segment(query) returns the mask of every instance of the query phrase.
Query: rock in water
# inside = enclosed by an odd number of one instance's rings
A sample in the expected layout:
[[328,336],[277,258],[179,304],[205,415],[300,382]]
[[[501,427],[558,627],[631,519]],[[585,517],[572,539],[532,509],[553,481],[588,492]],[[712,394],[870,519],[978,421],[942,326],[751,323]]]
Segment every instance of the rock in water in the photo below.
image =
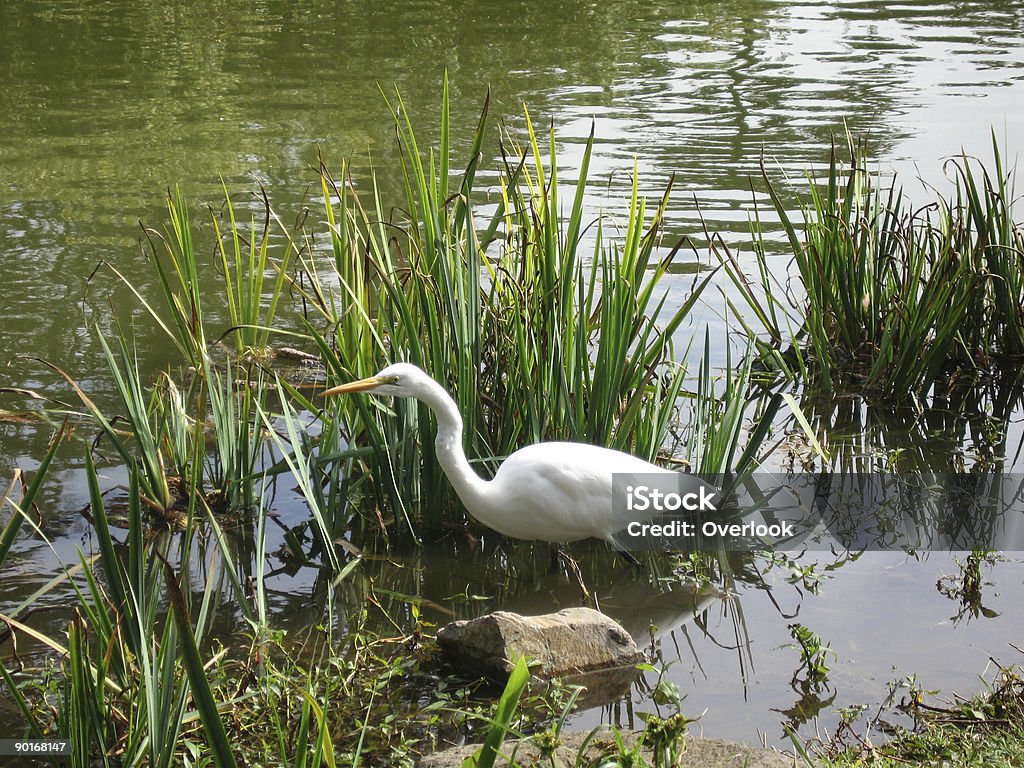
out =
[[595,610],[577,607],[546,615],[529,617],[503,611],[494,612],[473,620],[456,621],[440,628],[437,637],[440,646],[459,666],[476,673],[500,680],[507,679],[519,656],[524,655],[538,663],[531,665],[531,674],[541,678],[562,677],[615,667],[632,666],[642,661],[643,655],[631,637],[618,623]]

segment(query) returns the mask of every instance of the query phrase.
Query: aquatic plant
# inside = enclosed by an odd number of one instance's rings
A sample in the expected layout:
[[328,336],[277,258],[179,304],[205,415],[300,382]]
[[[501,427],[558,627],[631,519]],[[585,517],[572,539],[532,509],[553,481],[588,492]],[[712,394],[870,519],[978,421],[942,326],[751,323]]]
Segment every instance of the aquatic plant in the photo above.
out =
[[224,362],[223,371],[212,365],[205,368],[205,388],[198,393],[205,396],[213,448],[209,453],[205,475],[209,488],[205,493],[214,507],[238,512],[251,512],[256,506],[255,482],[260,471],[264,450],[263,425],[258,415],[260,407],[266,407],[267,393],[263,368],[254,364],[238,364],[229,358]]
[[59,445],[65,434],[66,424],[51,437],[47,451],[41,460],[30,481],[26,483],[23,471],[17,470],[7,490],[0,498],[0,512],[7,506],[10,511],[7,521],[0,530],[0,568],[1,568],[24,524],[26,510],[31,510],[42,488]]
[[[753,344],[749,342],[738,367],[733,364],[732,350],[727,347],[725,367],[721,373],[722,391],[717,393],[711,357],[710,331],[705,331],[704,356],[698,368],[697,385],[689,411],[690,420],[686,428],[686,453],[691,458],[692,466],[706,476],[723,476],[729,473],[744,475],[759,466],[763,458],[757,454],[765,449],[765,441],[783,402],[783,396],[765,389],[758,394],[752,384]],[[756,408],[756,415],[751,418],[753,428],[749,435],[743,435],[747,412],[752,405]],[[792,412],[802,416],[798,405]]]
[[[99,553],[91,560],[82,555],[78,568],[65,568],[65,575],[76,596],[75,611],[68,624],[66,646],[37,632],[32,634],[62,657],[62,675],[53,700],[39,700],[24,686],[18,686],[0,659],[0,672],[19,704],[28,729],[36,736],[55,731],[72,743],[71,765],[82,766],[121,764],[175,765],[179,735],[187,719],[188,690],[178,672],[175,622],[161,622],[163,611],[160,586],[163,556],[169,555],[168,539],[147,541],[143,512],[142,472],[132,465],[126,513],[128,530],[124,543],[116,544],[91,457],[85,456],[90,498],[90,509]],[[196,631],[203,632],[210,591],[208,586]],[[72,578],[77,571],[85,581],[81,588]],[[16,632],[28,631],[22,624],[14,624]],[[50,583],[44,592],[59,584],[59,578]],[[102,575],[93,572],[94,561]]]
[[508,733],[512,730],[512,722],[516,714],[520,698],[530,678],[527,659],[520,655],[507,681],[497,705],[483,744],[470,759],[472,763],[480,768],[493,768],[499,756],[499,750]]
[[[210,652],[208,634],[213,615],[218,561],[233,563],[225,538],[218,535],[198,606],[194,606],[192,544],[199,534],[201,495],[189,492],[190,508],[183,536],[175,540],[167,531],[155,532],[146,524],[140,470],[132,466],[124,513],[127,533],[123,541],[117,541],[90,453],[85,454],[91,517],[99,554],[88,560],[83,553],[79,567],[65,568],[65,574],[75,593],[74,612],[68,624],[66,646],[5,616],[10,626],[45,643],[60,655],[60,676],[49,685],[17,682],[0,658],[0,676],[26,721],[26,728],[36,739],[55,732],[72,743],[70,766],[122,765],[170,766],[201,758],[221,767],[235,766],[239,749],[228,712],[238,712],[252,696],[238,692],[238,680],[221,673],[226,651]],[[331,752],[321,705],[310,696],[299,735],[303,759]],[[254,653],[262,653],[268,631],[265,604],[254,611]],[[264,678],[268,695],[298,677],[294,668],[286,676]],[[231,567],[223,570],[244,606],[247,592]],[[281,761],[297,757],[293,741],[280,733]],[[310,709],[319,711],[319,726],[309,722]],[[71,578],[78,572],[85,581],[81,588]],[[215,525],[213,516],[205,509],[208,521]]]
[[[888,705],[866,720],[866,727],[854,728],[858,709],[829,738],[803,741],[791,730],[787,730],[802,765],[832,768],[854,768],[868,763],[886,768],[909,765],[954,765],[981,768],[992,765],[1016,765],[1024,761],[1024,680],[1019,667],[1004,666],[993,660],[996,670],[993,680],[985,680],[982,693],[968,697],[953,694],[952,699],[931,701],[940,692],[923,690],[915,676],[889,685],[892,693],[898,688],[908,689],[899,702],[891,695]],[[893,707],[913,718],[913,727],[893,725],[890,716]],[[869,733],[876,727],[885,738],[874,744]]]
[[811,391],[835,386],[888,400],[946,392],[950,381],[996,371],[1020,357],[1024,295],[1024,226],[1014,222],[1012,174],[1003,171],[998,148],[994,141],[995,175],[966,157],[951,162],[955,193],[930,205],[915,207],[904,195],[895,178],[885,190],[868,166],[864,146],[849,140],[850,166],[844,172],[834,147],[824,180],[809,176],[808,199],[801,206],[802,223],[797,224],[783,195],[761,162],[764,183],[792,251],[799,289],[790,292],[771,271],[757,216],[754,233],[758,273],[752,280],[725,249],[717,249],[743,301],[765,330],[760,345],[765,364],[801,378]]
[[[288,268],[296,250],[291,232],[277,218],[264,189],[260,189],[259,202],[264,221],[258,228],[254,213],[244,229],[237,219],[232,197],[225,184],[224,189],[223,224],[215,211],[212,216],[223,275],[223,294],[226,299],[231,327],[221,335],[233,339],[237,356],[243,357],[247,354],[259,355],[267,348],[271,334],[275,333],[278,307],[287,285]],[[271,258],[271,242],[272,222],[285,234],[285,244],[274,251],[280,254],[277,259]],[[265,287],[266,275],[272,269],[276,274],[268,292]],[[183,204],[179,199],[175,206]]]
[[796,688],[797,686],[815,689],[827,684],[830,669],[828,665],[828,657],[837,655],[830,648],[828,644],[823,642],[819,636],[803,625],[797,622],[789,625],[790,635],[796,642],[800,651],[801,661],[801,667],[795,672],[791,684]]

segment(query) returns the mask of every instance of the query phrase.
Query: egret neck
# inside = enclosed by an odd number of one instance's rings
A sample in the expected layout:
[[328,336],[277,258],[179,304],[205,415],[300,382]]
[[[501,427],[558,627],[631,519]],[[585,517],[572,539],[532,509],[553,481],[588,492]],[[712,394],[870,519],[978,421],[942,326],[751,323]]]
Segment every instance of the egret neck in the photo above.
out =
[[465,454],[462,443],[463,421],[455,403],[442,386],[430,379],[414,395],[434,412],[437,423],[437,432],[435,442],[435,453],[440,465],[465,507],[470,510],[485,509],[493,500],[488,501],[487,490],[490,483],[479,476],[472,468]]

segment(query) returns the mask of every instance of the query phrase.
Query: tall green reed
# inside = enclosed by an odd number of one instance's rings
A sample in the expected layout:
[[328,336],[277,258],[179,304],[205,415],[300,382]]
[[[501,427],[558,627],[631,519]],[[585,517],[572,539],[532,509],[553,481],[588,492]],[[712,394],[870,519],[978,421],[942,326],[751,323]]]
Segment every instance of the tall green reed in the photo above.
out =
[[1013,171],[1004,168],[998,144],[993,134],[992,145],[993,160],[991,169],[967,156],[955,158],[947,162],[947,173],[952,176],[955,186],[953,194],[939,201],[944,237],[949,240],[952,251],[973,255],[981,282],[971,308],[974,321],[965,331],[965,346],[981,366],[1000,364],[1000,360],[1016,360],[1024,355],[1024,224],[1014,186]]
[[[122,417],[109,417],[67,373],[53,364],[46,364],[63,377],[75,392],[112,446],[125,466],[133,466],[137,460],[141,468],[140,482],[145,502],[154,511],[165,515],[170,513],[177,500],[169,480],[168,468],[161,446],[158,422],[153,416],[151,399],[146,395],[139,370],[137,357],[123,334],[118,334],[118,354],[114,354],[103,335],[97,334],[124,410]],[[135,437],[139,455],[137,459],[130,446],[129,437]],[[118,421],[124,421],[130,432],[126,433],[115,426]]]
[[[113,418],[104,413],[69,375],[57,369],[72,386],[125,466],[139,465],[140,481],[146,506],[170,522],[180,523],[185,489],[200,493],[218,509],[248,510],[253,507],[256,470],[263,450],[262,428],[257,419],[254,405],[266,399],[259,366],[237,366],[228,358],[222,371],[210,364],[202,369],[206,376],[193,375],[184,394],[167,372],[148,393],[139,370],[138,360],[128,338],[119,330],[116,355],[104,337],[99,337],[124,412]],[[205,443],[208,433],[212,450],[196,458],[192,447],[197,439]]]
[[[199,249],[188,201],[179,188],[167,198],[168,223],[164,230],[144,228],[147,241],[146,254],[156,276],[164,306],[163,311],[112,264],[106,265],[134,294],[142,307],[177,349],[182,360],[194,369],[204,370],[210,362],[211,343],[229,335],[239,356],[265,349],[277,318],[280,301],[288,284],[287,275],[290,262],[296,253],[296,243],[291,230],[275,215],[264,190],[257,200],[263,208],[263,222],[258,224],[254,213],[246,226],[240,223],[230,194],[225,185],[222,215],[212,208],[210,213],[215,239],[212,255],[222,272],[218,280],[212,280]],[[228,310],[229,327],[217,336],[212,336],[207,326],[212,295],[217,289]],[[274,273],[272,282],[267,283],[270,271]]]
[[[65,425],[51,437],[46,454],[42,458],[30,481],[26,483],[20,470],[16,473],[7,491],[0,499],[0,512],[5,506],[10,508],[10,516],[0,530],[0,567],[1,569],[24,524],[26,511],[31,510],[38,497],[65,432]],[[15,490],[21,485],[21,491],[15,499]]]
[[115,274],[135,293],[136,297],[166,335],[176,346],[183,360],[196,369],[202,369],[207,358],[208,342],[202,298],[200,268],[200,258],[195,246],[193,228],[187,202],[180,189],[176,189],[174,194],[168,196],[167,205],[169,223],[164,233],[149,229],[144,230],[149,242],[148,256],[157,276],[163,298],[170,316],[169,323],[165,321],[163,316],[135,287],[132,282],[113,267]]
[[[286,232],[284,245],[278,259],[271,258],[271,223],[281,223],[275,216],[265,191],[260,190],[264,218],[261,226],[257,226],[255,216],[251,217],[246,231],[239,225],[230,193],[225,185],[224,223],[214,214],[213,219],[223,277],[223,292],[227,302],[231,326],[225,333],[233,337],[237,354],[258,353],[267,347],[275,322],[280,300],[287,284],[288,268],[295,249],[291,234]],[[276,274],[268,292],[264,286],[270,269]]]
[[[226,186],[221,211],[211,210],[213,242],[211,248],[221,274],[207,274],[200,253],[204,243],[197,236],[188,201],[179,189],[167,198],[168,224],[162,231],[147,228],[147,254],[157,279],[162,304],[147,296],[113,265],[106,265],[134,293],[142,308],[179,352],[178,373],[165,372],[147,399],[127,335],[118,327],[119,357],[115,358],[101,338],[136,450],[133,454],[124,435],[118,432],[68,375],[64,374],[127,464],[135,454],[144,470],[144,486],[154,508],[168,510],[178,501],[170,478],[203,493],[217,509],[252,510],[257,467],[266,445],[255,406],[267,404],[264,367],[273,361],[267,346],[272,335],[288,332],[274,327],[288,281],[289,262],[298,250],[292,233],[275,214],[264,191],[256,200],[264,208],[261,224],[251,215],[248,222],[241,221]],[[189,454],[193,434],[209,434],[212,450],[194,463]],[[210,328],[210,307],[223,303],[227,307],[228,327],[218,332]],[[220,343],[225,337],[234,342],[230,346]]]
[[[705,331],[704,354],[699,366],[696,391],[689,412],[690,419],[685,431],[686,452],[694,469],[706,476],[745,475],[757,468],[764,458],[757,453],[765,450],[765,442],[783,402],[783,395],[755,387],[752,378],[752,368],[755,358],[752,339],[748,344],[738,366],[733,364],[733,351],[727,346],[725,366],[718,383],[713,373],[714,368],[710,353],[711,347],[710,332]],[[756,414],[749,419],[752,426],[750,434],[744,435],[748,415],[752,407]]]
[[259,366],[238,364],[227,358],[223,372],[212,366],[206,368],[205,389],[214,448],[209,455],[206,474],[210,487],[207,496],[216,508],[238,511],[252,511],[255,507],[255,485],[264,451],[263,426],[257,410],[266,403],[266,389],[263,371]]

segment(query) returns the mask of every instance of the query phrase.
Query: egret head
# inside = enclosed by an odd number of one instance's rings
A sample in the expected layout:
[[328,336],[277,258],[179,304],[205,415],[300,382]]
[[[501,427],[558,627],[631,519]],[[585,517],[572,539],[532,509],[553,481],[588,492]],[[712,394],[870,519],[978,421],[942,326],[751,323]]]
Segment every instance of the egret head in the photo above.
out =
[[322,396],[330,396],[347,393],[366,392],[377,395],[400,397],[418,397],[433,381],[427,374],[415,365],[407,363],[397,363],[386,367],[375,376],[335,387],[323,392]]

